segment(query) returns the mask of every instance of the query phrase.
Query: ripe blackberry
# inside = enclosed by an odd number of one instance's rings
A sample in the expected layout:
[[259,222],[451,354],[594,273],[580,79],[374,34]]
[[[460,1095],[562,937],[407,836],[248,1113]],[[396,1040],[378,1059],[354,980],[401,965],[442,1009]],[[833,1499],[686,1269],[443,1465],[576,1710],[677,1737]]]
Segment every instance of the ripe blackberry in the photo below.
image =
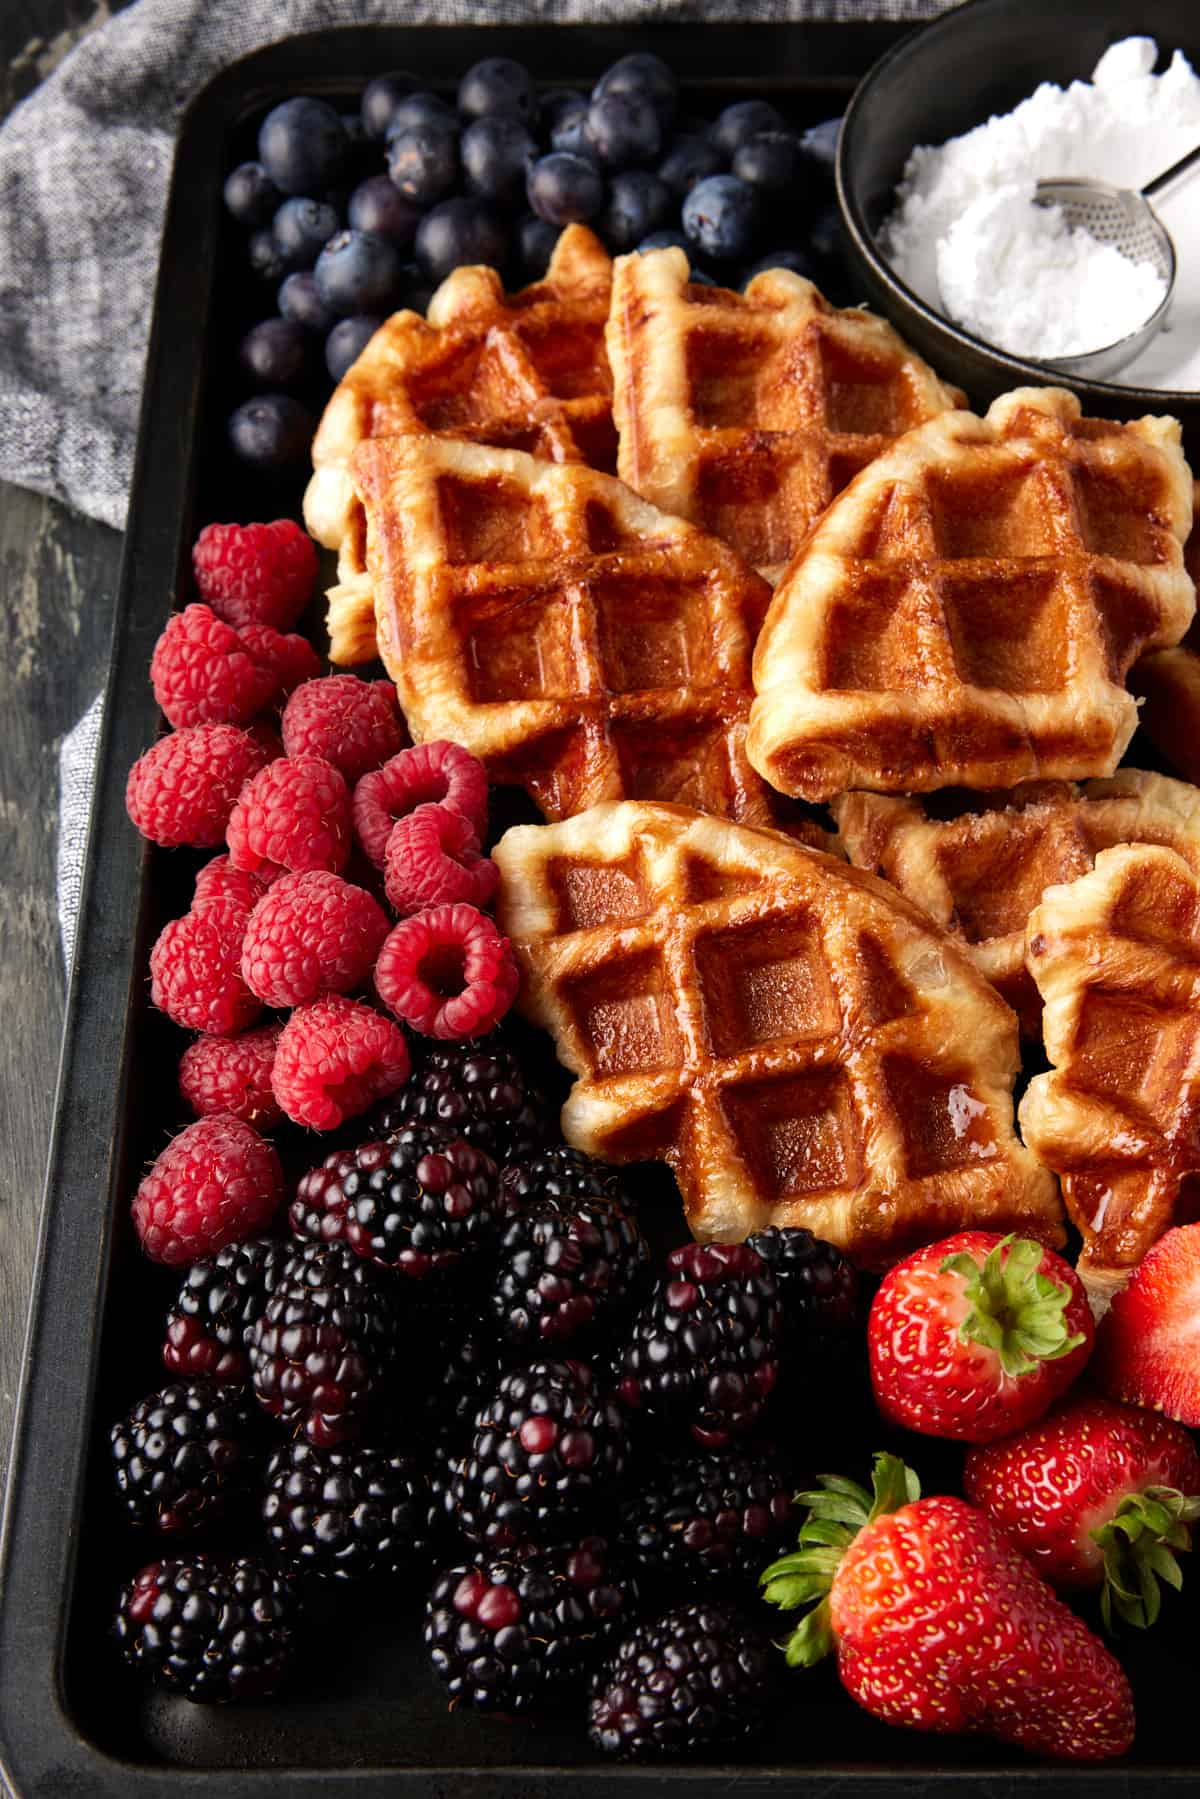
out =
[[414,1321],[414,1329],[422,1331],[422,1340],[414,1355],[427,1362],[433,1382],[420,1400],[413,1424],[425,1442],[436,1454],[457,1454],[460,1460],[470,1443],[476,1414],[495,1389],[500,1373],[497,1349],[490,1337],[465,1329],[456,1318],[429,1313]]
[[708,1453],[670,1459],[650,1469],[644,1486],[621,1505],[619,1535],[649,1580],[657,1578],[669,1582],[674,1591],[696,1592],[733,1578],[747,1583],[751,1589],[759,1571],[789,1536],[793,1486],[772,1454],[757,1446],[752,1453]]
[[186,1271],[178,1295],[167,1317],[162,1359],[168,1370],[181,1375],[209,1375],[221,1382],[244,1382],[249,1371],[244,1335],[264,1310],[272,1283],[281,1270],[293,1246],[276,1238],[256,1237],[234,1243],[191,1265]]
[[409,1124],[438,1124],[448,1127],[486,1153],[500,1167],[530,1158],[547,1135],[548,1121],[545,1099],[528,1083],[515,1052],[495,1035],[463,1042],[430,1044],[405,1087],[372,1115],[373,1133],[383,1137]]
[[299,1181],[288,1211],[289,1226],[296,1237],[308,1240],[327,1242],[345,1240],[346,1201],[341,1185],[342,1178],[355,1167],[354,1151],[344,1149],[329,1153],[322,1162],[306,1171]]
[[324,1450],[300,1440],[277,1449],[268,1466],[262,1514],[272,1545],[286,1559],[291,1558],[301,1570],[340,1581],[396,1577],[430,1555],[430,1483],[414,1458],[391,1449],[356,1446]]
[[590,1739],[599,1749],[624,1757],[675,1756],[745,1740],[763,1727],[768,1713],[773,1675],[770,1645],[742,1614],[730,1606],[701,1603],[678,1606],[634,1628],[595,1681],[590,1708]]
[[144,1399],[111,1427],[110,1438],[117,1488],[130,1519],[136,1526],[183,1533],[207,1525],[244,1498],[259,1474],[260,1462],[256,1415],[251,1401],[242,1389],[203,1378],[171,1384]]
[[777,1381],[781,1311],[775,1277],[759,1255],[744,1244],[689,1244],[668,1254],[666,1270],[636,1316],[618,1362],[621,1398],[652,1418],[678,1421],[705,1448],[718,1448],[756,1423]]
[[[636,1224],[613,1192],[597,1191],[598,1179],[586,1165],[577,1168],[550,1154],[524,1167],[507,1170],[506,1193],[512,1198],[520,1186],[524,1208],[508,1223],[501,1238],[490,1303],[495,1326],[506,1340],[518,1346],[559,1345],[591,1335],[630,1302],[648,1252]],[[590,1183],[592,1191],[582,1194],[553,1190]],[[540,1185],[543,1197],[525,1203],[525,1193],[536,1193]]]
[[563,1202],[594,1197],[624,1199],[615,1170],[563,1142],[541,1146],[530,1155],[504,1167],[501,1183],[502,1202],[507,1215],[515,1216],[547,1200]]
[[543,1361],[506,1373],[476,1416],[471,1446],[451,1477],[448,1504],[462,1534],[473,1541],[500,1548],[561,1535],[599,1502],[611,1503],[612,1490],[624,1473],[628,1455],[628,1421],[620,1406],[596,1393],[591,1370],[575,1361]]
[[340,1178],[345,1204],[345,1239],[358,1255],[411,1279],[442,1281],[455,1278],[493,1244],[498,1220],[497,1167],[485,1153],[448,1129],[408,1124],[381,1141],[362,1144],[354,1153],[353,1167]]
[[113,1634],[129,1663],[192,1701],[203,1703],[266,1697],[278,1690],[294,1660],[299,1605],[293,1578],[253,1556],[227,1559],[198,1555],[148,1564],[122,1589]]
[[622,1624],[636,1614],[637,1588],[624,1571],[614,1567],[608,1545],[600,1538],[587,1538],[549,1551],[526,1545],[502,1555],[451,1568],[439,1576],[428,1601],[424,1634],[434,1671],[446,1685],[452,1700],[480,1709],[519,1714],[551,1704],[581,1685]]
[[746,1241],[769,1266],[777,1281],[782,1314],[782,1341],[790,1348],[823,1353],[839,1350],[859,1322],[860,1282],[856,1268],[837,1248],[800,1227],[785,1229],[772,1227],[750,1236]]
[[397,1318],[393,1298],[371,1268],[342,1243],[307,1242],[295,1247],[282,1269],[262,1317],[252,1326],[247,1339],[254,1392],[261,1406],[293,1433],[302,1432],[310,1442],[325,1449],[361,1436],[371,1412],[385,1392],[393,1372],[397,1342]]

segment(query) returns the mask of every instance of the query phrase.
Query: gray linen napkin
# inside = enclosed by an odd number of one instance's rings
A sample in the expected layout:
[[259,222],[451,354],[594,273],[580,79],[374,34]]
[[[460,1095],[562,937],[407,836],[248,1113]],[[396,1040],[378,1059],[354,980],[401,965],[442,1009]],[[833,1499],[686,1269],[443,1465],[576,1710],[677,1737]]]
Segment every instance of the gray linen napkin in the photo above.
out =
[[[669,19],[923,19],[944,10],[953,0],[330,0],[275,0],[263,7],[243,0],[141,0],[86,38],[0,128],[0,478],[43,491],[118,529],[124,523],[156,261],[176,124],[185,102],[221,67],[252,49],[302,31],[352,23],[628,22]],[[70,964],[99,723],[98,701],[61,745],[59,902],[65,960]]]

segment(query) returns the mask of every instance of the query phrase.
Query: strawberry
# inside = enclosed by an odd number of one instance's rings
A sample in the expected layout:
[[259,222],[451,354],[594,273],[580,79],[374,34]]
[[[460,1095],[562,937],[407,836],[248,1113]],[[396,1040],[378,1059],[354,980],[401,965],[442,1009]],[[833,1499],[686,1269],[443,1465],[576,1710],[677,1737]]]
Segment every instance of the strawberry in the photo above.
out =
[[1147,1253],[1124,1290],[1115,1295],[1099,1329],[1093,1379],[1109,1397],[1152,1409],[1193,1428],[1200,1427],[1200,1224],[1188,1224],[1169,1229]]
[[1182,1579],[1174,1552],[1191,1548],[1190,1523],[1200,1516],[1200,1455],[1184,1427],[1153,1413],[1087,1394],[1073,1395],[1048,1416],[1013,1437],[968,1451],[964,1476],[965,1491],[1053,1586],[1065,1589],[1103,1587],[1101,1607],[1106,1628],[1112,1628],[1112,1612],[1139,1628],[1154,1624],[1160,1609],[1159,1577],[1177,1589]]
[[761,1577],[766,1599],[786,1610],[817,1602],[783,1644],[789,1666],[810,1666],[832,1649],[843,1686],[862,1707],[885,1722],[936,1732],[988,1734],[1033,1752],[1064,1759],[1097,1760],[1125,1753],[1133,1740],[1133,1695],[1116,1657],[1057,1596],[986,1514],[957,1497],[920,1498],[916,1477],[895,1456],[876,1457],[872,1495],[852,1481],[823,1475],[819,1490],[797,1496],[810,1508],[795,1551],[772,1564]]
[[964,1232],[922,1249],[895,1266],[883,1280],[871,1308],[868,1331],[871,1376],[879,1408],[888,1420],[924,1434],[973,1442],[987,1442],[1021,1429],[1043,1413],[1077,1376],[1091,1352],[1095,1329],[1085,1293],[1072,1267],[1037,1242],[983,1232]]

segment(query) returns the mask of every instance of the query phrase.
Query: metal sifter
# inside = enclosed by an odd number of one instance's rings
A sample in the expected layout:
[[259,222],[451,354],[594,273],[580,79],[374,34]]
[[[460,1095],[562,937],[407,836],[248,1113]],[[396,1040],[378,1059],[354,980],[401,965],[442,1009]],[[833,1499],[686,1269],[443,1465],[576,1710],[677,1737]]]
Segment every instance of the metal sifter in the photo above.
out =
[[1069,228],[1080,228],[1103,244],[1111,246],[1131,261],[1150,263],[1166,282],[1162,302],[1136,330],[1109,345],[1085,353],[1046,359],[1048,366],[1083,379],[1103,379],[1126,367],[1148,346],[1164,322],[1173,293],[1176,275],[1176,253],[1171,235],[1149,202],[1200,159],[1200,144],[1138,190],[1119,188],[1090,178],[1051,178],[1037,182],[1035,204],[1059,207]]

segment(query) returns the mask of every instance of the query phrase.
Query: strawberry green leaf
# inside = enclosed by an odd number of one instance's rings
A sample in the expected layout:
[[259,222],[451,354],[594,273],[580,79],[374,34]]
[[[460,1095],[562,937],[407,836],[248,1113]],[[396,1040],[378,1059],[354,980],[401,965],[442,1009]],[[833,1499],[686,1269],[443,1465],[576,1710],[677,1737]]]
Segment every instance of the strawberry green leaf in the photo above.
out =
[[780,1646],[783,1648],[788,1667],[812,1667],[834,1649],[834,1639],[830,1617],[829,1601],[827,1597],[800,1622]]
[[1175,1552],[1191,1549],[1190,1524],[1200,1517],[1200,1495],[1185,1495],[1176,1489],[1154,1486],[1125,1497],[1111,1520],[1091,1533],[1103,1552],[1105,1586],[1101,1598],[1101,1612],[1106,1629],[1112,1630],[1112,1613],[1136,1628],[1149,1628],[1158,1617],[1161,1605],[1160,1581],[1178,1591],[1183,1583]]
[[939,1270],[961,1276],[970,1308],[959,1327],[960,1341],[977,1343],[997,1354],[1006,1375],[1019,1378],[1035,1371],[1043,1361],[1060,1359],[1085,1342],[1082,1333],[1069,1333],[1065,1315],[1072,1298],[1071,1289],[1039,1272],[1044,1250],[1038,1242],[1009,1235],[989,1253],[982,1264],[965,1252],[946,1257]]

